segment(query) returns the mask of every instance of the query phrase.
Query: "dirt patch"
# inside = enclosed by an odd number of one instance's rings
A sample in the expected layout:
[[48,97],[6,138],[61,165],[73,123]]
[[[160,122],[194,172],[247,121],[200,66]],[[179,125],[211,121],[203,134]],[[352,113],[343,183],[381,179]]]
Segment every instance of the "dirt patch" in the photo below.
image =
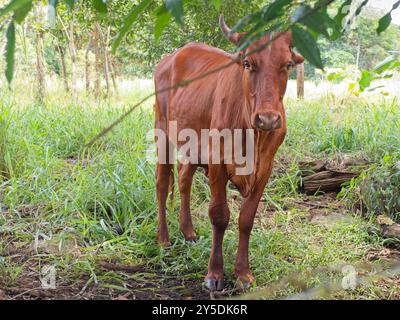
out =
[[[95,269],[96,279],[106,279],[104,280],[95,280],[87,274],[76,274],[72,276],[62,270],[55,278],[55,284],[54,288],[49,285],[47,274],[40,273],[44,266],[40,263],[38,257],[33,255],[26,256],[33,252],[23,251],[19,252],[14,248],[11,256],[7,256],[5,265],[0,268],[0,300],[63,300],[67,299],[100,300],[168,300],[172,299],[177,300],[183,299],[187,300],[210,299],[209,293],[202,288],[202,279],[196,280],[186,280],[179,277],[168,276],[158,271],[151,272],[145,265],[128,265],[99,261]],[[22,266],[22,270],[15,279],[8,271]],[[109,277],[111,272],[113,276]]]
[[[187,300],[210,299],[209,293],[202,289],[201,281],[187,280],[188,281],[170,279],[166,280],[164,275],[160,274],[154,274],[148,278],[143,277],[142,281],[129,280],[124,280],[123,286],[119,283],[115,282],[99,283],[89,283],[90,279],[83,277],[76,281],[65,281],[54,289],[45,289],[38,280],[39,276],[37,272],[26,272],[12,285],[5,285],[0,283],[0,299],[21,299],[25,300],[36,299],[43,299],[58,300],[62,299],[107,300],[123,300],[127,299],[142,300],[168,300],[172,299],[177,300]],[[101,277],[101,272],[96,276]]]

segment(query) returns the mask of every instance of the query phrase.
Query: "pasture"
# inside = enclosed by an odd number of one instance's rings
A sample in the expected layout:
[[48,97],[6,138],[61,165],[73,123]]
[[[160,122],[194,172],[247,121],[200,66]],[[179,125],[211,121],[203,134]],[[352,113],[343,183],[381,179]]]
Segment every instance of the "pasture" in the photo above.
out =
[[[179,192],[174,203],[169,203],[168,217],[172,247],[161,248],[156,244],[157,204],[155,191],[155,164],[146,157],[153,140],[146,140],[146,133],[154,127],[153,100],[147,103],[89,149],[84,146],[91,138],[121,115],[125,109],[153,90],[151,83],[136,81],[117,98],[97,100],[80,92],[75,102],[55,89],[40,103],[27,98],[28,84],[19,83],[13,92],[2,90],[0,98],[0,150],[3,156],[0,163],[3,174],[0,183],[0,299],[186,299],[211,298],[202,285],[210,252],[211,227],[207,213],[209,193],[206,176],[196,172],[191,205],[195,229],[199,237],[196,243],[185,242],[178,223]],[[399,258],[398,244],[382,236],[375,215],[367,215],[360,206],[358,192],[363,178],[354,180],[338,194],[305,195],[299,192],[299,162],[312,159],[322,160],[339,165],[350,159],[363,160],[371,167],[398,161],[396,153],[400,144],[400,110],[398,97],[376,95],[372,97],[337,96],[332,93],[300,101],[288,96],[285,101],[289,133],[276,158],[274,170],[259,206],[250,243],[250,260],[256,282],[246,295],[252,298],[286,298],[324,284],[340,283],[345,275],[343,266],[354,266],[358,275],[369,278],[358,288],[321,293],[317,298],[384,299],[400,299],[399,277],[380,274]],[[234,289],[233,264],[237,246],[237,225],[240,196],[235,189],[229,188],[231,218],[224,242],[226,289],[215,298],[223,298],[238,294]],[[50,268],[55,274],[56,287],[44,290],[40,282],[44,268]]]

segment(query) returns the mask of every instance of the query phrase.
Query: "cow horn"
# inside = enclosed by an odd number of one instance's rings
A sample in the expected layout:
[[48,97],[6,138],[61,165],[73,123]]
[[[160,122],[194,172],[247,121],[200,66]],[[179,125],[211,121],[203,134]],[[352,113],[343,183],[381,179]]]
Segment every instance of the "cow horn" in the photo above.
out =
[[226,38],[235,44],[236,44],[239,42],[240,38],[239,33],[232,33],[232,31],[227,25],[225,21],[224,16],[222,13],[220,16],[219,24],[222,31]]

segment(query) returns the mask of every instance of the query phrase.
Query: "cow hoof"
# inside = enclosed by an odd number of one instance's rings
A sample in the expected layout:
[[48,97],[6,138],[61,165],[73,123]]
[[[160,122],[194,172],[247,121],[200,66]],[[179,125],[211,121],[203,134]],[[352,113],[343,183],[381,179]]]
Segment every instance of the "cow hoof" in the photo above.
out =
[[171,242],[167,241],[169,242],[163,242],[159,243],[159,246],[163,248],[167,248],[171,246],[172,245]]
[[187,237],[185,235],[185,239],[188,243],[189,242],[193,244],[196,243],[197,239],[197,236],[195,235],[194,235]]
[[246,292],[251,288],[252,284],[252,282],[248,281],[243,281],[238,279],[235,284],[235,288],[237,292],[242,293]]
[[193,230],[191,231],[186,232],[182,230],[180,231],[183,233],[184,237],[187,242],[196,242],[197,238],[197,237],[196,233]]
[[172,245],[170,241],[169,240],[161,239],[157,239],[158,245],[163,248],[170,247]]
[[222,279],[216,280],[218,279],[206,279],[204,285],[206,288],[207,289],[212,292],[218,291],[222,291],[224,288],[224,280]]

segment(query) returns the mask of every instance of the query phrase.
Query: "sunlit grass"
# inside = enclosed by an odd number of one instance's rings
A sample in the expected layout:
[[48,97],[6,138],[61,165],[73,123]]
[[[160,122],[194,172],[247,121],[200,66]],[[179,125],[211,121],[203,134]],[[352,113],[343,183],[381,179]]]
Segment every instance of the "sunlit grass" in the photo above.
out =
[[[103,128],[110,124],[127,108],[147,93],[139,88],[123,98],[107,101],[95,101],[90,97],[81,97],[75,102],[56,95],[47,96],[44,104],[29,103],[21,105],[13,97],[3,96],[0,102],[0,167],[10,175],[0,181],[0,204],[5,216],[0,216],[0,257],[10,242],[21,248],[31,247],[38,237],[51,235],[53,251],[35,257],[39,262],[56,264],[59,275],[67,279],[79,279],[84,277],[86,281],[123,287],[125,276],[112,272],[104,273],[96,267],[96,260],[117,261],[130,264],[145,263],[149,274],[160,273],[166,277],[201,280],[206,273],[211,241],[211,229],[207,213],[209,193],[204,175],[196,174],[192,200],[193,217],[199,240],[194,244],[185,243],[178,227],[178,201],[168,213],[172,248],[160,249],[155,242],[157,211],[155,191],[155,166],[146,160],[146,152],[153,141],[146,141],[146,134],[153,126],[152,101],[129,117],[111,133],[86,149],[85,144]],[[354,263],[360,261],[371,247],[380,245],[380,238],[374,237],[367,232],[370,222],[352,214],[349,221],[340,221],[330,226],[312,223],[308,217],[308,212],[293,205],[290,200],[301,197],[297,192],[298,162],[305,157],[324,158],[342,154],[357,154],[371,161],[379,161],[384,156],[398,151],[400,136],[400,112],[398,100],[387,100],[374,103],[352,100],[338,104],[328,100],[300,101],[287,100],[288,136],[277,157],[278,161],[285,160],[284,170],[274,173],[263,198],[273,211],[261,208],[255,225],[251,243],[251,263],[260,288],[293,272],[302,274],[309,268],[341,263]],[[237,245],[237,231],[238,201],[234,200],[235,191],[230,191],[232,218],[224,243],[227,280],[233,285],[234,279],[232,274]],[[0,272],[11,284],[25,266],[16,266],[3,259]],[[274,296],[282,296],[296,292],[297,288],[289,287]],[[318,283],[321,279],[317,277],[310,280],[310,285]],[[142,281],[131,274],[131,280]]]

